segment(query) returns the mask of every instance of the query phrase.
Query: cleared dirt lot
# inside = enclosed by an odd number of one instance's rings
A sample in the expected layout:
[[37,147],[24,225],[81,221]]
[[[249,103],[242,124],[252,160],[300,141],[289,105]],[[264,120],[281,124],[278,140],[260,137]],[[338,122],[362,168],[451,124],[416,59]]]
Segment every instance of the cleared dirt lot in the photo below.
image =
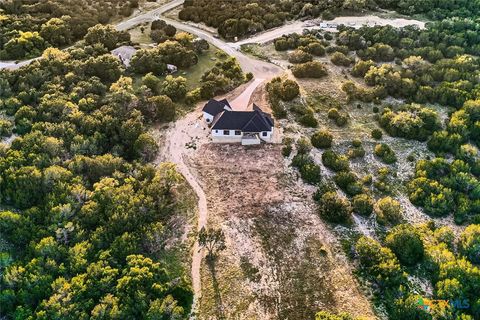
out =
[[208,225],[222,228],[227,238],[227,248],[218,260],[214,274],[205,264],[202,270],[202,296],[199,302],[201,319],[312,319],[317,311],[324,309],[335,311],[344,311],[374,319],[369,302],[360,291],[339,245],[327,227],[316,215],[314,202],[310,199],[311,191],[298,182],[294,173],[285,166],[280,145],[267,145],[251,148],[234,145],[222,145],[206,144],[201,147],[193,158],[189,159],[189,167],[195,172],[206,195],[209,214]]

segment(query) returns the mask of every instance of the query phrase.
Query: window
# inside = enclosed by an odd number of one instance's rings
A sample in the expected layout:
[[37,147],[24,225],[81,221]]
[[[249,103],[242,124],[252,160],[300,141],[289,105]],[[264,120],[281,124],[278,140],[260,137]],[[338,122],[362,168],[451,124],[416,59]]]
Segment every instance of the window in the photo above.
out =
[[230,133],[230,131],[228,130],[223,130],[223,135],[229,135]]
[[235,131],[235,135],[241,135],[241,131],[237,131],[239,130]]
[[266,137],[267,136],[267,132],[262,132],[262,136]]

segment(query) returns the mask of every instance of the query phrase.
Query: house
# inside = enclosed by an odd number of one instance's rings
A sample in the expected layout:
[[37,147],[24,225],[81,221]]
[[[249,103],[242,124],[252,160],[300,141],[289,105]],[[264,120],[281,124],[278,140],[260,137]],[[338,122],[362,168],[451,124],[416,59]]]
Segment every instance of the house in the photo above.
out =
[[178,70],[177,66],[176,66],[172,64],[168,64],[166,65],[167,69],[167,73],[169,74],[173,74],[177,72]]
[[135,54],[137,50],[134,47],[130,46],[121,46],[111,51],[111,54],[117,57],[125,66],[125,67],[129,67],[131,59]]
[[[250,145],[259,144],[263,141],[267,142],[271,142],[273,138],[274,122],[270,114],[263,112],[259,107],[254,104],[253,111],[232,111],[230,108],[222,110],[216,114],[211,122],[211,135],[213,142],[220,143],[240,143],[243,145]],[[207,108],[208,104],[204,108],[204,110]],[[225,105],[222,101],[221,104]]]
[[203,116],[205,120],[208,124],[211,124],[214,119],[214,117],[225,110],[232,111],[232,109],[227,100],[225,99],[218,101],[214,99],[210,99],[203,109]]

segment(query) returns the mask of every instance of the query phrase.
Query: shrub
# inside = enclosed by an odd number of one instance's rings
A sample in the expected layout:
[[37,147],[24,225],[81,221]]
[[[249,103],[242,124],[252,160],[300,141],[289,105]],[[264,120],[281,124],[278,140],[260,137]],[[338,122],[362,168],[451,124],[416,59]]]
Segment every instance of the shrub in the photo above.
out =
[[248,72],[247,74],[246,72],[245,78],[246,76],[246,80],[247,82],[252,80],[254,77],[253,73],[252,72]]
[[372,198],[369,195],[365,194],[357,194],[353,199],[353,211],[361,215],[366,216],[370,216],[373,211],[374,202]]
[[322,161],[325,166],[330,169],[336,172],[345,171],[349,170],[349,165],[348,158],[344,156],[340,156],[333,151],[331,150],[326,150],[322,155]]
[[382,112],[379,121],[380,124],[391,136],[400,137],[422,141],[426,140],[430,135],[440,127],[439,117],[436,111],[419,105],[404,105],[399,111],[395,112],[389,108],[385,108]]
[[349,202],[346,198],[338,196],[336,192],[328,192],[323,194],[319,202],[319,211],[321,216],[326,220],[330,222],[337,223],[343,223],[351,221],[351,212],[352,210]]
[[383,144],[377,144],[374,149],[374,154],[382,159],[383,162],[387,164],[391,164],[396,162],[396,156],[392,149],[386,144],[382,143]]
[[308,44],[307,49],[310,54],[317,56],[324,56],[325,54],[325,48],[318,42],[313,42]]
[[299,86],[297,82],[289,79],[286,80],[281,83],[281,89],[280,93],[282,101],[290,101],[299,96],[300,92],[300,90]]
[[459,244],[459,248],[462,253],[473,263],[480,264],[480,225],[474,224],[467,227],[462,233],[460,237]]
[[13,131],[13,124],[11,121],[3,119],[0,119],[0,137],[2,137],[11,136]]
[[367,72],[368,72],[371,67],[375,66],[375,63],[371,60],[363,61],[365,60],[361,60],[355,64],[351,71],[351,74],[355,77],[361,77],[363,78]]
[[405,281],[405,278],[398,260],[389,248],[382,247],[377,241],[367,237],[361,237],[357,242],[355,248],[360,261],[361,266],[367,270],[372,277],[374,281],[383,287],[396,287],[400,284]]
[[298,50],[295,50],[288,55],[288,61],[291,63],[296,64],[309,62],[313,60],[313,58],[311,54],[306,52],[302,50],[296,49]]
[[297,153],[302,154],[307,154],[311,151],[312,147],[311,143],[310,143],[309,139],[303,137],[299,139],[298,140],[296,145]]
[[330,108],[327,115],[329,119],[333,119],[338,126],[343,126],[347,123],[348,119],[348,115],[344,112],[339,111],[337,108]]
[[311,138],[311,142],[314,147],[323,149],[324,148],[330,148],[332,145],[333,137],[331,133],[327,130],[323,129],[324,130],[320,130],[313,134]]
[[359,183],[357,178],[355,174],[350,171],[342,171],[335,175],[334,180],[337,185],[349,196],[353,196],[358,194],[362,192],[362,187],[361,183]]
[[310,127],[314,128],[318,126],[318,122],[315,117],[313,113],[314,112],[307,112],[306,114],[302,115],[299,119],[299,123],[306,127]]
[[312,62],[308,62],[300,64],[295,65],[292,69],[292,72],[295,77],[300,78],[320,78],[325,76],[328,74],[326,69],[323,64],[317,61],[310,61]]
[[394,225],[399,223],[403,220],[402,213],[402,209],[400,203],[396,200],[390,197],[386,197],[377,201],[374,207],[374,210],[377,217],[377,221],[382,224],[387,225]]
[[293,145],[289,144],[282,147],[282,155],[285,157],[289,157],[291,154],[292,150],[292,146]]
[[424,253],[424,248],[423,243],[418,233],[411,225],[404,224],[395,227],[390,230],[385,240],[386,246],[390,248],[395,254],[399,260],[402,264],[411,266],[415,264],[420,261],[423,257]]
[[338,52],[333,53],[331,57],[331,62],[336,65],[339,66],[349,67],[352,62],[351,59],[347,57],[344,53],[340,52],[336,51]]
[[371,132],[371,137],[377,140],[380,140],[382,138],[383,134],[381,130],[379,129],[373,129]]

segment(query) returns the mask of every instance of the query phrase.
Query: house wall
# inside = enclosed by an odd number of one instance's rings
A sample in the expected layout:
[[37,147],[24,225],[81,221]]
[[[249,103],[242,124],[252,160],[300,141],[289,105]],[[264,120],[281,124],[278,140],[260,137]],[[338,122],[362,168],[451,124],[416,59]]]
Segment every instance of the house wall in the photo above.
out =
[[[274,132],[274,128],[272,128],[272,131],[261,132],[259,135],[260,138],[266,142],[271,142],[273,137]],[[263,136],[264,133],[266,133],[266,136]]]
[[203,117],[206,122],[210,124],[213,120],[214,117],[212,115],[205,112],[203,112]]
[[230,134],[228,135],[224,135],[224,130],[212,130],[211,133],[212,138],[213,142],[222,143],[241,143],[242,138],[243,134],[239,135],[235,135],[235,130],[228,130]]
[[[242,142],[242,138],[243,134],[235,136],[235,130],[229,130],[230,135],[224,135],[224,130],[211,130],[211,134],[213,142],[222,143],[238,143]],[[258,134],[261,139],[266,142],[271,142],[273,137],[273,129],[272,131],[268,131],[266,132],[267,136],[263,136],[263,131]]]

